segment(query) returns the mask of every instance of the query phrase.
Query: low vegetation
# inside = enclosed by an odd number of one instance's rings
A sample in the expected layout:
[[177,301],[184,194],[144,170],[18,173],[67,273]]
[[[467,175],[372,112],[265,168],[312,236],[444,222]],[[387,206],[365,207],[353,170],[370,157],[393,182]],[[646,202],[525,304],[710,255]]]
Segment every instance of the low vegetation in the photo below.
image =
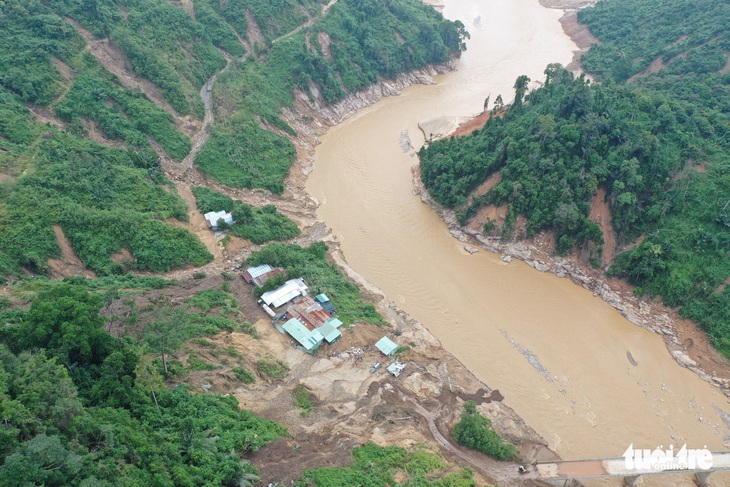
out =
[[304,384],[299,384],[292,390],[293,403],[297,408],[301,409],[300,416],[305,417],[313,410],[314,406],[313,399],[311,394]]
[[[283,181],[295,156],[294,147],[284,135],[294,135],[294,131],[280,116],[282,108],[293,106],[295,88],[313,96],[317,92],[328,104],[341,99],[349,92],[360,90],[382,78],[393,78],[401,73],[430,64],[446,62],[463,48],[463,38],[467,35],[461,23],[446,20],[432,8],[414,0],[369,0],[365,2],[341,0],[332,6],[327,15],[291,37],[270,45],[260,46],[257,56],[235,62],[219,78],[214,91],[217,118],[212,137],[196,158],[196,165],[206,174],[231,187],[264,188],[278,194],[283,191]],[[283,8],[275,25],[282,27],[294,25],[293,19],[317,15],[322,2],[288,0],[276,6]],[[269,19],[276,14],[271,7],[250,1],[249,6],[253,12],[269,12],[256,18],[260,24],[270,25]],[[327,39],[326,45],[320,45],[320,39]]]
[[516,457],[516,450],[514,446],[503,441],[496,432],[490,428],[491,423],[488,419],[483,417],[476,409],[476,404],[472,401],[468,401],[464,403],[464,411],[461,415],[460,421],[454,426],[452,431],[454,438],[458,443],[471,449],[479,451],[496,459],[501,460],[514,460]]
[[417,448],[410,451],[398,446],[382,447],[369,442],[352,450],[352,463],[347,467],[326,467],[305,470],[295,485],[301,487],[313,485],[320,487],[356,486],[360,487],[371,486],[436,487],[477,487],[473,471],[467,468],[458,469],[446,474],[446,464],[440,454],[424,448]]
[[270,380],[280,380],[286,377],[289,371],[288,365],[284,361],[268,358],[266,359],[257,360],[256,365],[257,369],[260,375]]
[[329,297],[337,308],[338,316],[344,323],[349,324],[359,321],[376,324],[380,324],[384,321],[372,305],[363,301],[358,287],[344,277],[337,266],[327,261],[326,256],[327,246],[321,242],[317,242],[306,248],[295,245],[289,245],[276,243],[268,245],[260,250],[253,253],[248,261],[248,265],[255,266],[265,264],[284,268],[289,279],[301,277],[305,279],[313,295],[324,293]]
[[248,370],[244,367],[238,366],[240,367],[235,367],[231,369],[237,378],[237,379],[246,384],[250,384],[256,382],[256,377]]

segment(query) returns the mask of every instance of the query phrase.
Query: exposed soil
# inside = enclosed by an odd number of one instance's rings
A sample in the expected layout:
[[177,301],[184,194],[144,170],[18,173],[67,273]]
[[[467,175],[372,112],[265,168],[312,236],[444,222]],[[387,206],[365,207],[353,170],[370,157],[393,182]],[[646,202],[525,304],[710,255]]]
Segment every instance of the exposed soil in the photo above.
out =
[[83,118],[82,117],[81,122],[83,126],[86,130],[86,137],[102,145],[112,147],[123,148],[125,147],[124,143],[118,140],[113,140],[106,138],[104,134],[100,131],[98,129],[95,121],[91,119]]
[[601,229],[604,241],[603,246],[602,263],[601,267],[605,269],[612,263],[616,250],[616,235],[612,225],[612,217],[608,203],[606,200],[606,187],[600,187],[592,200],[590,210],[589,219],[599,225]]
[[108,39],[95,39],[93,34],[72,19],[68,18],[65,21],[74,26],[86,41],[88,50],[104,68],[115,75],[122,85],[131,89],[138,89],[157,105],[169,113],[173,118],[177,127],[190,137],[200,129],[201,123],[191,116],[183,116],[177,113],[164,98],[159,88],[148,80],[137,76],[131,68],[131,64],[124,53]]
[[62,130],[66,128],[67,124],[56,117],[51,109],[41,107],[28,102],[27,106],[29,110],[33,115],[38,122],[42,124],[49,124],[53,125]]
[[53,230],[55,234],[58,245],[61,251],[61,255],[59,259],[49,259],[47,263],[50,269],[51,277],[55,279],[62,279],[76,275],[82,275],[86,277],[92,278],[96,277],[93,271],[87,269],[76,255],[70,243],[66,237],[61,227],[57,225],[53,225]]
[[728,55],[727,63],[726,64],[719,72],[721,74],[725,74],[729,72],[730,72],[730,55]]
[[575,52],[572,60],[566,67],[566,69],[573,72],[579,72],[583,70],[580,61],[583,54],[595,43],[601,43],[590,32],[586,26],[578,22],[577,17],[578,10],[594,5],[598,0],[540,0],[541,5],[546,7],[564,10],[564,14],[560,21],[564,31],[576,44],[579,49]]
[[644,70],[636,74],[628,79],[628,82],[633,82],[636,78],[640,77],[644,77],[657,72],[665,68],[666,66],[661,56],[653,60],[648,67]]
[[[517,444],[524,458],[546,460],[555,458],[538,435],[500,401],[500,395],[476,379],[462,364],[452,357],[426,329],[397,308],[340,259],[337,245],[326,226],[316,219],[316,204],[303,189],[312,165],[312,151],[318,135],[367,104],[398,91],[399,82],[382,83],[360,95],[353,95],[331,112],[321,102],[297,98],[297,113],[287,112],[301,137],[295,141],[299,155],[287,178],[285,194],[278,196],[262,190],[228,189],[206,178],[189,163],[177,164],[163,156],[163,169],[189,204],[190,223],[185,225],[214,251],[215,261],[200,268],[178,270],[167,275],[180,281],[181,285],[149,294],[137,303],[162,298],[178,301],[198,290],[222,285],[221,271],[236,272],[256,246],[240,239],[230,238],[225,249],[202,227],[189,187],[201,184],[256,206],[271,203],[299,224],[304,233],[292,242],[304,245],[324,239],[331,247],[331,256],[362,289],[391,325],[383,328],[360,324],[343,331],[343,339],[332,347],[324,347],[313,357],[295,348],[288,337],[278,332],[256,304],[250,289],[240,278],[230,282],[243,314],[256,325],[260,340],[241,333],[222,334],[210,340],[220,348],[234,348],[243,358],[218,355],[199,345],[191,345],[178,356],[183,361],[192,352],[219,366],[220,370],[191,372],[186,382],[199,390],[235,394],[243,407],[287,425],[291,436],[273,443],[250,458],[260,470],[264,486],[275,481],[287,484],[305,468],[349,463],[351,448],[366,441],[407,446],[428,443],[441,450],[451,462],[469,465],[477,472],[479,483],[499,481],[501,485],[521,485],[526,479],[517,477],[515,464],[493,462],[482,455],[459,448],[450,440],[449,427],[460,413],[460,404],[467,399],[478,399],[480,411],[493,422],[496,431]],[[729,364],[712,349],[703,333],[693,324],[678,323],[675,313],[634,297],[628,284],[607,279],[596,270],[582,267],[579,262],[567,261],[560,264],[576,268],[597,291],[607,286],[622,300],[641,310],[643,320],[647,315],[666,325],[660,329],[668,343],[676,341],[706,372],[730,379]],[[138,89],[174,116],[177,124],[190,136],[200,135],[212,120],[205,123],[175,114],[154,85],[133,75],[122,53],[105,41],[96,40],[77,26],[97,59],[126,85]],[[372,374],[368,371],[374,361],[388,362],[371,345],[385,334],[413,347],[402,359],[407,364],[404,374],[394,379],[382,367]],[[292,371],[280,382],[269,381],[256,372],[255,361],[269,356],[286,362]],[[291,390],[301,382],[315,395],[315,411],[303,418],[292,403]],[[253,385],[242,385],[229,370],[240,363],[259,377]],[[526,258],[529,263],[551,261],[551,253],[532,246]],[[254,21],[249,18],[248,44],[265,41]],[[562,23],[576,28],[572,35],[584,37],[581,45],[591,45],[585,30],[570,18]],[[428,74],[418,73],[402,83],[428,82]],[[363,359],[356,361],[348,351],[353,347],[363,349]],[[484,214],[499,218],[501,211],[485,209]],[[479,245],[480,239],[460,234],[465,239]],[[191,279],[193,274],[207,273],[204,279]],[[204,101],[211,90],[206,88],[200,93]],[[118,322],[113,329],[120,334]]]
[[[312,356],[293,347],[291,338],[277,331],[257,304],[250,285],[239,278],[228,282],[219,274],[208,273],[203,279],[184,277],[177,286],[154,291],[134,298],[140,310],[153,303],[179,304],[200,290],[219,287],[227,282],[245,319],[254,323],[260,339],[242,333],[222,333],[202,341],[187,344],[169,359],[185,363],[193,355],[213,365],[215,370],[189,371],[177,381],[200,393],[211,392],[236,395],[242,407],[286,425],[290,436],[271,444],[249,458],[260,470],[263,486],[275,481],[287,485],[306,468],[346,465],[350,461],[351,449],[368,441],[384,445],[411,447],[426,444],[443,453],[448,461],[474,468],[479,484],[497,481],[502,485],[523,485],[515,463],[494,461],[478,453],[461,448],[451,439],[450,426],[458,419],[463,401],[474,400],[500,433],[515,443],[526,458],[548,460],[556,458],[513,412],[501,404],[502,395],[481,383],[418,324],[390,305],[379,309],[391,324],[383,327],[364,324],[341,328],[344,337],[332,346],[323,346]],[[372,345],[385,334],[413,348],[397,358],[407,366],[397,379],[384,370],[392,360],[383,355]],[[106,310],[107,330],[118,337],[124,332],[123,317],[129,314],[128,305],[117,302]],[[285,362],[290,370],[285,378],[271,380],[257,370],[256,362],[262,359],[277,359]],[[292,389],[302,383],[312,395],[314,409],[305,417],[293,403]],[[232,369],[241,365],[256,376],[256,383],[246,385],[239,381]],[[375,361],[384,364],[373,373],[369,371]],[[126,331],[139,334],[142,324]]]
[[195,20],[195,15],[194,8],[192,0],[169,0],[172,4],[181,8],[184,10]]
[[254,46],[258,43],[259,45],[264,46],[266,45],[266,40],[258,24],[253,16],[248,9],[246,12],[246,19],[248,27],[247,34],[247,40],[249,45]]
[[197,208],[194,195],[192,194],[190,186],[182,183],[177,185],[177,189],[178,193],[188,205],[188,214],[189,222],[184,222],[174,221],[174,224],[185,228],[196,236],[206,247],[209,252],[218,260],[221,256],[221,248],[216,237],[214,232],[210,228],[202,213]]

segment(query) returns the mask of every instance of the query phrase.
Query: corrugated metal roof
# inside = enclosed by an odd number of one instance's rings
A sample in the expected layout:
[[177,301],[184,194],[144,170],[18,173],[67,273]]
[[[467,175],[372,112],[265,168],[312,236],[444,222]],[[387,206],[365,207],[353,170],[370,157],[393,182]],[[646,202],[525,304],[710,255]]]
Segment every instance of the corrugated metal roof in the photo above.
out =
[[396,377],[398,377],[403,371],[405,367],[405,364],[397,362],[393,363],[387,367],[387,370]]
[[388,356],[394,354],[398,347],[398,345],[387,337],[382,337],[375,345],[381,352]]
[[330,314],[326,311],[310,297],[304,297],[296,303],[290,305],[286,310],[295,317],[299,318],[308,329],[313,330],[330,319]]
[[256,278],[268,272],[270,272],[274,269],[270,265],[266,264],[257,266],[246,269],[246,271],[252,278]]
[[338,328],[344,324],[342,321],[335,317],[331,318],[327,321],[327,322],[335,328]]
[[328,343],[331,344],[342,336],[341,332],[336,328],[328,322],[318,327],[317,329]]
[[321,344],[324,338],[320,332],[316,330],[312,331],[309,330],[298,320],[294,318],[288,321],[283,325],[283,329],[308,351],[313,351]]
[[212,228],[216,228],[218,221],[222,219],[229,224],[235,223],[233,219],[232,214],[224,211],[220,211],[218,212],[209,212],[204,215],[204,217],[209,223]]
[[323,303],[329,301],[329,298],[324,293],[320,293],[322,294],[317,295],[315,299],[321,303]]
[[261,298],[267,305],[277,307],[282,305],[299,295],[305,295],[308,288],[302,278],[287,281],[284,285],[276,289],[263,294]]

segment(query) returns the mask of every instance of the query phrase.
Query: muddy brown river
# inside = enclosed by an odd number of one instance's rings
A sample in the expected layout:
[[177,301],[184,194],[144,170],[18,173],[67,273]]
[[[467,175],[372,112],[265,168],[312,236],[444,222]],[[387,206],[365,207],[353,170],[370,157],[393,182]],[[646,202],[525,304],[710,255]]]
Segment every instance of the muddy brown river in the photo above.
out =
[[[563,32],[558,20],[562,11],[542,8],[536,0],[447,0],[443,15],[463,21],[472,36],[455,72],[437,77],[435,85],[420,85],[404,90],[401,96],[387,98],[327,132],[316,152],[315,167],[307,183],[308,192],[321,203],[317,215],[333,229],[348,264],[421,323],[479,378],[505,396],[504,400],[564,458],[620,457],[631,442],[638,448],[687,444],[689,448],[724,449],[722,442],[728,431],[719,411],[730,408],[724,394],[674,362],[659,336],[633,325],[606,303],[570,281],[536,271],[518,260],[506,265],[496,255],[483,250],[470,256],[433,211],[413,195],[411,169],[418,162],[413,150],[403,152],[400,135],[406,130],[415,149],[424,143],[418,122],[431,126],[445,125],[479,113],[487,95],[512,100],[515,77],[524,74],[539,81],[548,62],[568,63],[576,46]],[[638,365],[628,361],[628,351]]]

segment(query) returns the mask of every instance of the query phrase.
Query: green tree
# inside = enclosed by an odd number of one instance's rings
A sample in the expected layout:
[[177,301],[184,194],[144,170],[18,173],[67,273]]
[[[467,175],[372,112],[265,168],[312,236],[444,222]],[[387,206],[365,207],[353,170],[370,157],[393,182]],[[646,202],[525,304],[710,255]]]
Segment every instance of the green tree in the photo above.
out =
[[146,328],[144,336],[144,341],[150,345],[151,349],[160,354],[165,374],[169,373],[166,356],[177,351],[187,337],[190,326],[189,319],[186,314],[182,309],[165,306],[158,309],[155,313],[154,320]]
[[16,331],[15,338],[15,349],[20,350],[30,350],[42,348],[68,366],[76,365],[101,364],[106,357],[116,347],[116,341],[102,329],[104,322],[99,313],[102,306],[102,298],[98,295],[90,293],[81,287],[66,284],[62,284],[40,294],[33,302],[27,317]]
[[460,422],[455,425],[453,429],[453,436],[458,443],[470,448],[481,452],[500,460],[514,459],[516,455],[516,450],[514,446],[508,443],[503,442],[497,433],[490,429],[491,423],[488,419],[480,415],[476,408],[476,404],[472,401],[468,401],[464,403],[464,411],[461,415]]
[[514,85],[515,93],[515,99],[513,105],[515,107],[519,107],[522,105],[523,99],[527,91],[529,82],[531,81],[529,77],[525,75],[520,75],[516,80]]
[[4,464],[0,470],[0,484],[9,487],[25,487],[31,485],[42,485],[50,487],[70,485],[82,467],[82,457],[69,451],[62,443],[58,437],[40,434],[23,443],[17,451],[7,457]]

